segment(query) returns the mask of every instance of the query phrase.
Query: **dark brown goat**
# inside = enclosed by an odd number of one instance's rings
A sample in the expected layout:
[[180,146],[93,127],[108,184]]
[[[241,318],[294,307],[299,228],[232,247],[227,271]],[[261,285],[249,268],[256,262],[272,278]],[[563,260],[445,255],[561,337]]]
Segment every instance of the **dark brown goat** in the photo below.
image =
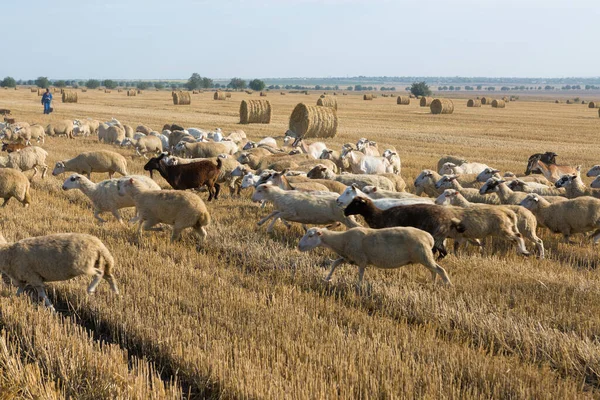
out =
[[25,144],[19,143],[8,143],[2,142],[2,147],[1,151],[5,151],[9,153],[16,151],[18,151],[27,147]]
[[184,164],[168,166],[161,160],[165,157],[165,153],[160,155],[161,156],[150,159],[143,169],[149,171],[158,170],[162,177],[176,190],[197,189],[205,185],[207,186],[209,193],[208,202],[214,197],[216,201],[220,192],[220,186],[217,182],[222,164],[221,158],[217,158],[217,166],[208,160]]
[[419,204],[398,206],[383,210],[378,209],[369,198],[357,196],[352,201],[346,208],[344,212],[345,216],[356,215],[358,214],[363,216],[369,227],[376,229],[401,226],[404,227],[414,227],[425,231],[431,234],[434,238],[435,242],[433,250],[439,252],[439,258],[443,258],[447,255],[447,251],[444,245],[444,240],[450,236],[451,229],[455,229],[459,232],[464,232],[464,228],[460,222],[454,215],[450,208],[436,205],[426,204]]

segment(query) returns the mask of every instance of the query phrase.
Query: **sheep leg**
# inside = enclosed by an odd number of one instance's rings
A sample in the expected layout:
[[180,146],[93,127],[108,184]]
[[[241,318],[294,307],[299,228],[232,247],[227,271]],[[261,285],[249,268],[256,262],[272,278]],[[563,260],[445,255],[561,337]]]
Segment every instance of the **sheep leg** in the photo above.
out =
[[118,210],[113,210],[112,213],[113,215],[121,225],[125,225],[124,224],[123,220]]
[[207,185],[208,193],[209,191],[209,196],[207,201],[209,201],[210,202],[214,196],[215,190],[215,188],[213,186],[209,185]]
[[196,227],[194,228],[200,239],[200,244],[201,246],[204,242],[207,235],[207,232],[205,228],[201,226],[200,227]]
[[37,174],[38,171],[37,166],[34,166],[33,171],[34,169],[34,172],[31,178],[32,181],[33,179]]
[[600,241],[600,229],[597,229],[592,235],[593,239],[593,243],[596,244]]
[[527,256],[530,255],[525,246],[525,244],[521,234],[519,232],[518,234],[510,233],[509,235],[509,239],[517,244],[518,248],[516,253],[520,254]]
[[267,233],[271,233],[273,229],[276,222],[280,219],[281,219],[281,213],[278,213],[273,219],[271,223],[269,225],[267,229]]
[[44,179],[46,175],[48,168],[49,167],[45,165],[43,166],[42,167],[42,179]]
[[261,226],[266,222],[272,217],[279,213],[279,210],[276,210],[274,211],[262,219],[256,224],[259,226]]
[[363,279],[365,270],[367,268],[364,266],[359,266],[358,277],[358,288],[360,288],[362,284]]
[[104,223],[107,221],[103,219],[98,215],[102,213],[103,212],[99,210],[95,210],[94,212],[94,216],[100,223]]
[[9,197],[7,198],[5,198],[3,203],[2,206],[3,207],[5,207],[11,198]]
[[181,238],[181,233],[183,229],[182,227],[179,227],[175,225],[173,227],[171,239],[171,243],[172,243]]
[[102,279],[104,274],[102,270],[95,268],[96,273],[94,278],[88,287],[87,292],[90,295],[94,293],[99,283]]
[[52,311],[55,312],[55,310],[52,304],[47,296],[47,294],[43,285],[43,283],[41,286],[37,286],[36,284],[35,289],[36,287],[38,295],[38,299],[39,299],[44,301],[44,305]]
[[332,262],[329,272],[325,278],[325,281],[329,282],[337,266],[341,264],[345,261],[345,258],[344,257],[340,257]]
[[215,183],[214,185],[215,191],[215,197],[214,195],[215,200],[218,200],[218,198],[220,191],[220,185],[219,183]]

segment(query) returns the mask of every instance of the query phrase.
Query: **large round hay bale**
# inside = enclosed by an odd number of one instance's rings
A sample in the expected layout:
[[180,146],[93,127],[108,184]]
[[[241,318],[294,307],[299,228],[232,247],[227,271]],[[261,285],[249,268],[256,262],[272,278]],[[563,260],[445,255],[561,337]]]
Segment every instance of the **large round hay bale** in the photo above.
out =
[[286,93],[284,92],[280,92],[280,95],[286,95]]
[[586,104],[586,101],[585,100],[581,100],[581,104],[584,105]]
[[410,103],[410,97],[408,96],[398,96],[397,99],[397,104],[402,105],[409,105]]
[[469,99],[467,103],[467,107],[481,107],[481,100],[477,99]]
[[65,103],[77,103],[78,99],[78,97],[77,92],[69,90],[64,90],[62,94],[62,102]]
[[127,90],[127,95],[128,97],[133,96],[137,96],[137,91],[135,90]]
[[505,108],[506,104],[504,100],[498,99],[494,99],[491,104],[492,108]]
[[272,112],[271,103],[267,100],[242,100],[240,107],[240,124],[246,124],[255,123],[268,124],[271,122]]
[[227,98],[225,92],[217,91],[216,91],[213,96],[214,100],[226,100]]
[[600,108],[600,102],[596,101],[590,101],[588,107],[591,108]]
[[337,99],[331,96],[326,96],[322,95],[317,101],[317,106],[332,107],[337,111],[338,107]]
[[484,105],[491,105],[493,99],[489,97],[482,97],[481,100],[481,104]]
[[190,105],[191,103],[191,95],[189,92],[185,91],[174,91],[173,93],[172,91],[173,104],[176,105]]
[[453,102],[449,99],[441,98],[437,98],[432,101],[430,105],[430,109],[432,114],[452,114],[454,110]]
[[328,138],[333,137],[337,134],[338,120],[337,113],[335,109],[331,107],[312,106],[300,102],[294,109],[290,117],[289,124],[289,129],[299,137],[310,138]]
[[433,99],[432,97],[428,97],[422,96],[420,100],[420,106],[423,107],[429,107]]
[[363,100],[373,100],[373,95],[371,94],[364,94],[363,96]]

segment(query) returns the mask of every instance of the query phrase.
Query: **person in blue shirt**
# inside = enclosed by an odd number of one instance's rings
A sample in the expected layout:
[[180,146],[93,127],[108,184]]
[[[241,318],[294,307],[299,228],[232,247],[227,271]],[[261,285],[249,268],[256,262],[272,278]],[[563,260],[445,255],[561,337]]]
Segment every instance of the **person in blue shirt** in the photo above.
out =
[[50,109],[51,102],[53,97],[48,87],[43,95],[41,101],[44,107],[44,114],[50,114],[51,110]]

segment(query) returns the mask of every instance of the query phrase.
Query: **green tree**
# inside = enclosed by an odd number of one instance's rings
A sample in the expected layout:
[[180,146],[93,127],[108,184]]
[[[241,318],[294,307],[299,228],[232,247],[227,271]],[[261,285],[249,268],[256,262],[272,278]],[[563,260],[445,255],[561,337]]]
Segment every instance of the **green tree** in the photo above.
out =
[[85,86],[89,89],[95,89],[99,87],[101,82],[95,79],[89,79],[88,81],[84,83],[84,87]]
[[164,83],[160,82],[155,82],[154,85],[155,88],[160,90],[164,88],[165,87]]
[[246,81],[240,78],[232,78],[230,82],[227,86],[230,88],[235,89],[242,89],[246,88]]
[[422,81],[420,82],[414,82],[410,88],[410,92],[415,96],[431,96],[432,92],[426,82]]
[[37,86],[40,88],[45,88],[49,87],[50,83],[47,77],[38,77],[35,82],[36,86]]
[[53,85],[59,88],[63,88],[67,86],[66,82],[63,80],[57,80],[53,82]]
[[252,90],[258,91],[262,91],[265,87],[265,82],[259,79],[255,79],[251,81],[250,81],[248,85]]
[[482,85],[477,85],[476,89],[477,87],[477,90],[482,90]]
[[8,87],[12,88],[16,87],[16,82],[14,78],[7,76],[0,82],[0,86],[3,87]]
[[190,77],[185,85],[185,87],[189,90],[195,90],[201,88],[202,88],[203,78],[197,73],[193,73],[191,77]]
[[201,87],[204,88],[210,88],[214,86],[213,80],[205,77],[206,78],[202,78],[202,83]]
[[147,89],[152,85],[148,82],[141,81],[137,83],[136,87],[140,90],[145,90]]
[[102,86],[106,87],[108,89],[114,89],[118,86],[117,82],[116,82],[112,80],[109,79],[102,81]]

